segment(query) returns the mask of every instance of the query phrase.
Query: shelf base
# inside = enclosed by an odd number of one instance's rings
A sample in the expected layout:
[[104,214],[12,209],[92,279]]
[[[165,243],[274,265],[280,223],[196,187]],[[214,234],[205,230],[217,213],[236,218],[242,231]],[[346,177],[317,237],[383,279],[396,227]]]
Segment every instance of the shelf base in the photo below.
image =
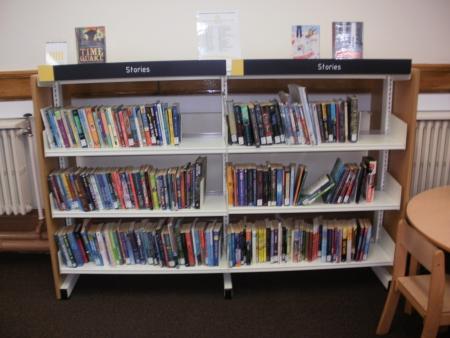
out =
[[210,273],[223,274],[241,273],[266,272],[300,271],[334,269],[357,268],[392,266],[393,258],[379,243],[372,243],[368,259],[364,261],[356,261],[336,263],[332,262],[321,262],[320,259],[310,262],[303,261],[298,263],[289,262],[285,263],[259,263],[251,265],[245,265],[238,267],[229,267],[227,261],[223,258],[219,266],[210,267],[203,265],[191,267],[181,266],[177,268],[171,268],[149,265],[131,265],[109,266],[97,266],[92,263],[87,263],[80,267],[74,268],[66,267],[60,264],[60,272],[64,274],[123,274],[127,275],[138,274],[206,274]]
[[63,282],[61,284],[60,288],[61,298],[64,299],[69,299],[76,284],[78,280],[79,276],[78,274],[71,274],[64,276]]
[[388,289],[391,281],[392,280],[392,276],[387,267],[372,267],[372,269],[375,274],[386,289]]
[[231,274],[229,273],[225,273],[223,274],[224,288],[224,298],[227,299],[232,299],[233,293],[233,288]]

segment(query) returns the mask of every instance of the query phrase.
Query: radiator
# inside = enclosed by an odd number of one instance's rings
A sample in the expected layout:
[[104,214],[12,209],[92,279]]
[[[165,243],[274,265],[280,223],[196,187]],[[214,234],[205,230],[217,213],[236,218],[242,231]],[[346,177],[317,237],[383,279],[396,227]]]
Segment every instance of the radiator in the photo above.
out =
[[4,214],[9,215],[24,215],[32,209],[32,191],[29,176],[33,174],[27,169],[27,136],[23,135],[26,130],[28,124],[26,119],[0,119],[0,215]]
[[450,184],[450,113],[437,113],[433,114],[427,113],[418,114],[416,133],[416,141],[413,166],[413,177],[411,191],[412,196],[423,191],[431,188]]

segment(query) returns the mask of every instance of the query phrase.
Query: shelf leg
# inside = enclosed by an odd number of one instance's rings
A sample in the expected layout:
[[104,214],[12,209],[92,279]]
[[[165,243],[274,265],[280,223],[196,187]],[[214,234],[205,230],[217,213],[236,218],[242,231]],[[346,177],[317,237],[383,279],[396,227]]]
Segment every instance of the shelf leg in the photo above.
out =
[[64,277],[60,287],[61,297],[61,299],[69,299],[74,288],[79,277],[79,275],[77,274],[69,274]]
[[392,276],[390,272],[387,267],[372,267],[372,269],[375,274],[386,289],[388,289],[391,281],[392,280]]
[[224,286],[224,298],[227,299],[232,299],[233,294],[233,290],[231,274],[229,273],[225,273],[223,274]]

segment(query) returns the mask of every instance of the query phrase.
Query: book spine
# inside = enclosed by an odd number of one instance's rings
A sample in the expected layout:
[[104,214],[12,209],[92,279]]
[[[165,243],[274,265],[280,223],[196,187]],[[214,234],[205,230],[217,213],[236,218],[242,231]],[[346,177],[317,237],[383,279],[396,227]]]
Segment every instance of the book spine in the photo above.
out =
[[273,144],[273,134],[271,122],[271,117],[268,105],[263,105],[262,107],[261,105],[262,115],[262,121],[264,129],[264,134],[266,138],[266,143],[269,144]]
[[232,145],[233,144],[238,143],[237,132],[236,120],[234,111],[233,102],[232,100],[227,100],[226,105],[227,109],[228,129]]
[[69,238],[67,233],[63,232],[60,238],[62,241],[63,248],[66,248],[66,252],[68,256],[68,261],[72,262],[71,263],[71,267],[77,267],[78,265],[78,261],[76,258],[75,253],[69,241]]
[[96,122],[94,118],[94,114],[95,110],[90,107],[86,107],[85,110],[87,119],[89,126],[90,132],[92,139],[94,147],[98,148],[100,146],[99,131],[98,131],[96,126]]
[[253,105],[249,105],[248,107],[250,118],[251,125],[251,129],[253,133],[253,137],[254,143],[256,146],[256,147],[260,147],[261,143],[260,138],[258,126],[257,122],[255,109]]
[[57,128],[59,132],[60,140],[64,141],[61,143],[65,146],[63,147],[69,148],[70,146],[70,142],[67,134],[66,129],[64,125],[63,119],[61,115],[61,110],[59,109],[55,109],[54,112],[55,119]]
[[173,120],[174,136],[174,143],[175,145],[179,145],[181,143],[182,137],[181,122],[181,118],[180,109],[178,104],[174,104],[172,107]]
[[273,99],[272,104],[272,105],[275,111],[275,115],[276,123],[277,125],[280,138],[280,143],[285,143],[285,132],[286,128],[281,115],[281,110],[279,105],[277,101]]
[[255,104],[254,107],[254,109],[256,117],[256,121],[258,129],[258,134],[260,139],[260,143],[263,145],[267,144],[267,140],[265,134],[263,120],[261,107],[259,104]]
[[350,142],[357,142],[359,137],[359,133],[360,115],[358,108],[358,100],[356,96],[353,96],[349,99],[350,103],[350,136],[349,138]]
[[241,106],[234,103],[233,108],[236,124],[236,129],[238,144],[242,145],[245,144],[244,127],[242,115],[241,110]]
[[150,136],[150,144],[153,145],[157,144],[155,127],[154,125],[151,108],[150,106],[145,106],[145,112],[149,130]]
[[279,123],[279,118],[275,106],[272,102],[269,106],[270,121],[271,123],[273,134],[273,140],[275,144],[281,143],[281,127]]

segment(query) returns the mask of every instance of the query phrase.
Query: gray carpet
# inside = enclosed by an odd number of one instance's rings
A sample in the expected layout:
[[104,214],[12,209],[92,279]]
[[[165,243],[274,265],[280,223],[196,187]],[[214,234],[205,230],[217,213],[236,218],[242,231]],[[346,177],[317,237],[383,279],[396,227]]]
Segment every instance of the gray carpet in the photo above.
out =
[[[376,337],[375,330],[386,296],[385,290],[370,269],[358,269],[233,275],[234,296],[233,300],[223,300],[222,275],[144,276],[81,276],[70,300],[57,301],[54,296],[49,255],[0,253],[0,337],[207,337],[315,337],[352,338]],[[420,336],[422,321],[418,315],[406,316],[399,308],[390,334],[384,337],[414,338]],[[443,333],[438,337],[447,337],[449,333]]]

